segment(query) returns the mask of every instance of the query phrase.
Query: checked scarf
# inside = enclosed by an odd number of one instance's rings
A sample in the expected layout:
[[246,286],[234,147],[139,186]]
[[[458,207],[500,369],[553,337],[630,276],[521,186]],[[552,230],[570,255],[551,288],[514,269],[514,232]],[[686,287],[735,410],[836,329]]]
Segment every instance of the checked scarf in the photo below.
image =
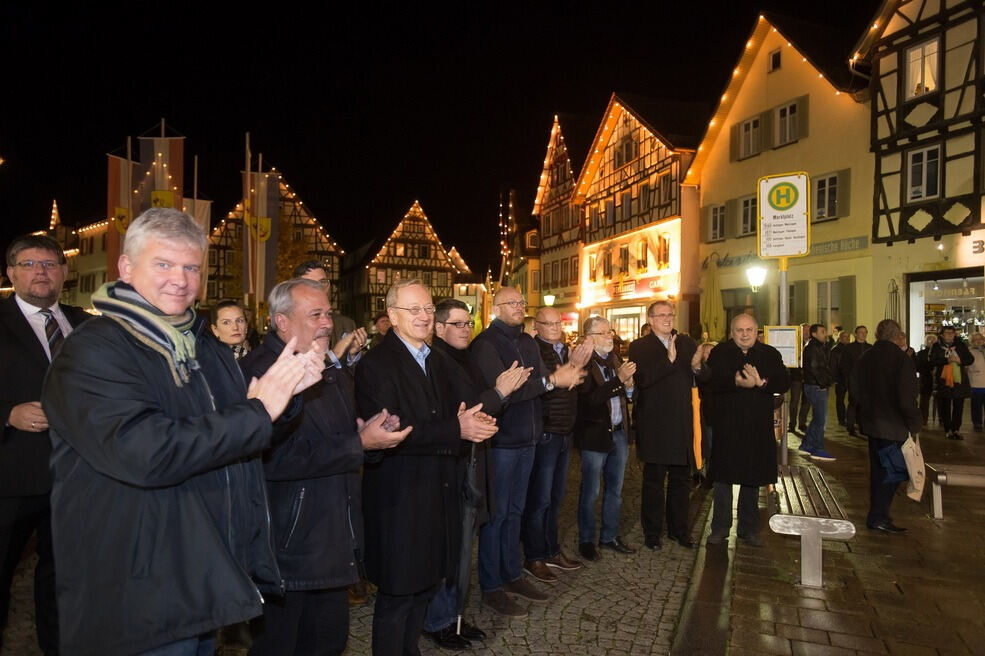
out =
[[120,280],[103,285],[92,297],[93,307],[103,315],[117,322],[139,341],[162,355],[168,363],[176,386],[181,387],[190,380],[190,370],[198,367],[195,358],[195,339],[189,332],[195,320],[195,312],[189,309],[179,316],[165,315],[145,299],[131,286]]

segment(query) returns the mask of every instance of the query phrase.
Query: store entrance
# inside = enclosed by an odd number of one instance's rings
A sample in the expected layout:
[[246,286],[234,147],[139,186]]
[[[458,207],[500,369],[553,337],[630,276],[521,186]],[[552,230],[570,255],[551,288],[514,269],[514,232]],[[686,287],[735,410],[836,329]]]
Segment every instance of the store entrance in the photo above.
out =
[[971,333],[983,331],[985,324],[985,277],[981,268],[973,268],[929,273],[911,274],[907,276],[909,341],[914,348],[920,348],[927,334],[937,334],[944,326],[953,326],[959,335],[966,339]]

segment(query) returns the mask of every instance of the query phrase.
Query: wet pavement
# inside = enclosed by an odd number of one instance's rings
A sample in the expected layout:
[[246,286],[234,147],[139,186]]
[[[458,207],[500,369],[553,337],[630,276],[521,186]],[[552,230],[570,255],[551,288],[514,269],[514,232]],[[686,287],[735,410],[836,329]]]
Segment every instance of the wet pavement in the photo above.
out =
[[[602,561],[561,577],[557,584],[536,584],[553,595],[550,605],[531,604],[528,618],[509,621],[481,608],[475,580],[465,618],[485,629],[490,638],[472,648],[475,654],[729,654],[736,656],[767,654],[985,654],[985,489],[944,488],[944,520],[933,520],[929,514],[929,489],[919,504],[899,493],[891,506],[895,523],[909,529],[905,535],[887,535],[865,529],[868,500],[867,442],[829,426],[826,446],[838,460],[820,464],[858,533],[849,543],[824,541],[824,588],[799,587],[800,552],[798,539],[771,533],[763,510],[763,549],[736,543],[734,532],[725,546],[703,545],[710,528],[710,494],[699,488],[692,496],[692,534],[702,545],[691,551],[669,542],[660,553],[644,549],[638,518],[641,469],[631,457],[623,492],[623,537],[640,551],[630,557],[605,552]],[[11,617],[0,656],[32,656],[38,653],[33,633],[32,559],[24,560],[14,583]],[[965,442],[948,441],[933,427],[924,433],[922,444],[926,461],[985,465],[985,434],[964,430]],[[564,549],[574,556],[577,544],[575,520],[579,466],[574,456],[561,521]],[[369,654],[372,603],[353,609],[348,654]],[[447,654],[422,637],[421,647],[424,654]],[[791,464],[806,462],[795,450],[799,439],[791,436]],[[221,653],[238,656],[246,650],[226,648]]]

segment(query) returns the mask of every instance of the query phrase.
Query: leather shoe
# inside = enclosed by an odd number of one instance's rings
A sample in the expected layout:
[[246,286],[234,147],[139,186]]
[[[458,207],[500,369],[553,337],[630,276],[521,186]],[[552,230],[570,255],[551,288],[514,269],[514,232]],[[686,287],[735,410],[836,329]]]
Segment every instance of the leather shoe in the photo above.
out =
[[588,561],[595,562],[599,561],[601,557],[593,542],[583,542],[579,544],[579,552],[582,557],[583,558]]
[[[461,629],[459,635],[463,636],[470,641],[483,641],[488,637],[483,630],[463,620],[461,622]],[[455,623],[450,626],[455,629]]]
[[880,523],[866,525],[870,530],[874,530],[892,534],[897,534],[904,533],[907,529],[897,526],[890,521],[878,522]]
[[729,534],[729,529],[723,530],[713,530],[707,539],[706,543],[713,545],[720,545],[726,542]]
[[507,617],[518,618],[522,618],[527,617],[528,611],[517,603],[507,595],[503,589],[482,593],[482,605],[499,614]]
[[438,631],[423,631],[424,635],[435,643],[438,647],[451,650],[465,650],[471,648],[471,642],[462,635],[455,633],[455,625],[452,624]]
[[516,595],[524,599],[537,603],[547,603],[549,600],[549,596],[538,589],[522,577],[505,584],[503,588],[506,592]]
[[570,558],[560,551],[556,556],[548,559],[544,562],[550,567],[565,571],[574,571],[582,568],[583,564],[576,559]]
[[538,581],[550,583],[558,581],[557,576],[553,574],[547,565],[544,560],[526,561],[523,570]]
[[682,547],[690,549],[695,547],[694,542],[690,538],[683,535],[667,535],[670,540],[678,542]]
[[654,551],[658,551],[661,550],[662,546],[661,538],[659,536],[654,538],[645,538],[644,546]]
[[606,542],[600,542],[599,547],[608,549],[627,555],[635,553],[635,549],[631,548],[622,541],[620,537],[616,536],[613,540]]

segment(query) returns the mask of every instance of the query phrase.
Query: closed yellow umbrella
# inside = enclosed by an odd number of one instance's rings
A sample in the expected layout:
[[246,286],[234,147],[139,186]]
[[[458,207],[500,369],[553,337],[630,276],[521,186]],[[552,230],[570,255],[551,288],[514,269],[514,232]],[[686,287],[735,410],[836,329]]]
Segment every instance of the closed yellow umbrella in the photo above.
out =
[[698,387],[691,387],[693,415],[693,448],[695,459],[695,466],[697,470],[701,470],[702,466],[702,427],[700,407],[701,404]]
[[725,313],[722,303],[718,272],[717,260],[709,256],[708,265],[703,274],[703,287],[701,297],[701,321],[710,341],[721,341],[725,336],[725,324],[726,320]]

